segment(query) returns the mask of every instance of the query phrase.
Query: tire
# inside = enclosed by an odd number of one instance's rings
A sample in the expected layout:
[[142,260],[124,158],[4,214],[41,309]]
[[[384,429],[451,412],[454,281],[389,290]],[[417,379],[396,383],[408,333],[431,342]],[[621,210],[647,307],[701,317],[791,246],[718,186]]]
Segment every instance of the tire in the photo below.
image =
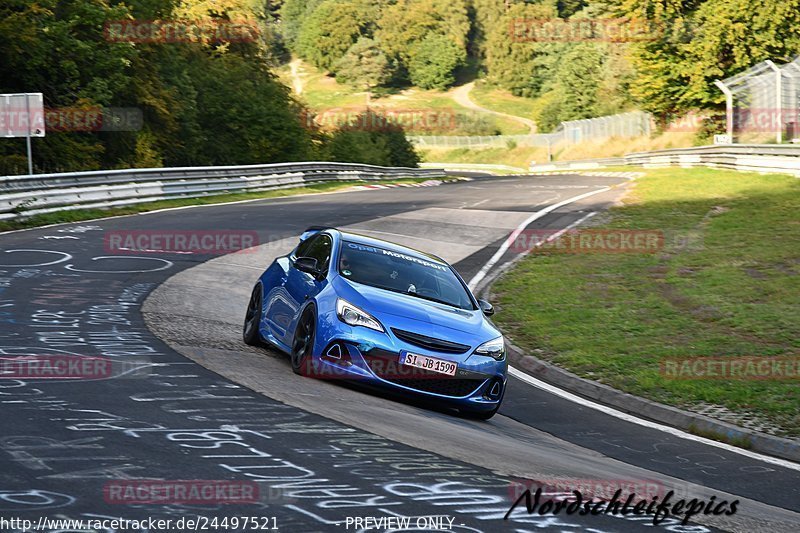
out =
[[251,295],[248,305],[243,327],[243,341],[247,344],[253,346],[262,346],[262,341],[259,330],[259,326],[262,314],[263,298],[263,292],[260,284],[255,286]]
[[310,365],[314,363],[312,356],[316,333],[316,314],[313,305],[309,305],[303,312],[298,321],[292,344],[291,359],[292,370],[299,375],[307,376],[311,373]]

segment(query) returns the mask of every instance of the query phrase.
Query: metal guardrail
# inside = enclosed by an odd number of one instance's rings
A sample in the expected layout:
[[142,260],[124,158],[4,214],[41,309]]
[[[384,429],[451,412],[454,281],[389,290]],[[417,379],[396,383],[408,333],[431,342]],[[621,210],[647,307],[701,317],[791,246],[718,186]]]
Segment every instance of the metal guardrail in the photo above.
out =
[[640,155],[658,155],[681,154],[722,154],[745,155],[759,155],[784,156],[796,158],[800,156],[800,147],[792,145],[764,144],[730,144],[728,145],[713,145],[656,150],[645,152],[632,153],[625,156],[627,158]]
[[114,207],[162,200],[298,187],[330,181],[397,179],[401,177],[440,178],[445,176],[443,169],[419,169],[380,167],[371,165],[321,162],[307,162],[244,166],[135,169],[0,177],[0,220],[65,210]]
[[708,167],[768,173],[782,173],[800,176],[800,146],[768,145],[716,145],[651,151],[628,154],[621,158],[615,158],[573,161],[563,161],[539,165],[531,165],[530,170],[536,172],[543,172],[559,170],[579,170],[609,166],[633,165],[653,168],[673,166],[690,167],[704,166]]
[[651,115],[640,111],[636,111],[621,114],[562,122],[553,132],[518,135],[474,136],[408,136],[409,140],[420,148],[456,148],[489,147],[530,146],[550,147],[560,143],[575,144],[592,140],[599,140],[615,137],[630,137],[649,136],[651,131]]
[[692,167],[702,166],[716,168],[769,173],[782,173],[800,176],[800,147],[775,145],[719,145],[712,146],[665,150],[629,154],[625,156],[626,165],[637,165],[652,168],[671,166]]
[[431,162],[429,163],[421,163],[420,166],[424,168],[430,168],[443,169],[446,171],[495,171],[502,172],[523,173],[527,171],[523,168],[499,164],[462,163],[449,163]]

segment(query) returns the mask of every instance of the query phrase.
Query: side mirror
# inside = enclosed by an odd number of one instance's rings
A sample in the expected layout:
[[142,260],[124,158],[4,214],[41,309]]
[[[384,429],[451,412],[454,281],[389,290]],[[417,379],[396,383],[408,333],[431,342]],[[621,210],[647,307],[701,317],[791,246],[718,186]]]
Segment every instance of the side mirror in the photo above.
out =
[[314,277],[318,277],[321,274],[317,266],[317,261],[315,258],[307,257],[299,257],[293,263],[294,267],[300,271],[313,275]]
[[485,300],[479,300],[478,302],[480,307],[482,311],[485,316],[490,316],[494,314],[494,308],[492,304]]

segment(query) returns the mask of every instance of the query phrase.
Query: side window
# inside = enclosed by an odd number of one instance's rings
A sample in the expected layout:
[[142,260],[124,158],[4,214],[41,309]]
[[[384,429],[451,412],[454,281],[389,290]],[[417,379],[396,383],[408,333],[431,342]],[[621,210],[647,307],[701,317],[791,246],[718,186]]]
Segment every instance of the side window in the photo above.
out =
[[318,268],[323,271],[327,271],[332,253],[332,241],[329,236],[324,234],[312,237],[302,243],[298,248],[296,254],[297,257],[310,257],[317,260]]
[[309,249],[315,240],[319,238],[317,234],[316,236],[311,236],[301,243],[299,245],[295,253],[295,257],[309,257],[308,252]]

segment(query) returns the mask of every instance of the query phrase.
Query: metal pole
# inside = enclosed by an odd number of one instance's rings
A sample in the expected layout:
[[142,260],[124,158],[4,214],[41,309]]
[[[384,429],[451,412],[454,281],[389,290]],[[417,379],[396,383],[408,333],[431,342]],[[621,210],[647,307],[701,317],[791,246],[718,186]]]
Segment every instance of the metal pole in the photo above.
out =
[[30,109],[30,104],[29,100],[30,96],[26,94],[25,96],[26,106],[26,117],[27,125],[26,142],[27,146],[28,168],[28,174],[33,175],[32,156],[31,140]]
[[726,97],[726,132],[733,143],[734,116],[733,118],[733,94],[723,82],[715,79],[714,84],[723,92]]
[[776,78],[776,111],[777,115],[776,136],[776,140],[778,144],[782,144],[782,107],[783,103],[782,98],[782,77],[781,70],[770,60],[765,61],[771,69],[775,72]]

